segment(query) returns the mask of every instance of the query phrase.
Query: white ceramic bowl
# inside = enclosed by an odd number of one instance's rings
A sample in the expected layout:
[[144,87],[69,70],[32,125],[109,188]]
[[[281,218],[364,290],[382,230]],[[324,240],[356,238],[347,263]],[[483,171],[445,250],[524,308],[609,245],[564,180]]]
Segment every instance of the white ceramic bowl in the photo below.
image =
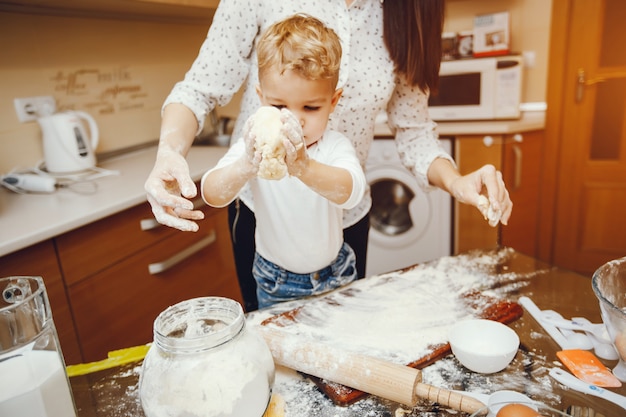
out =
[[475,372],[487,374],[503,370],[514,358],[519,346],[520,341],[518,336],[514,330],[503,324],[492,320],[476,319],[460,321],[452,327],[449,333],[449,340],[453,353],[462,365]]

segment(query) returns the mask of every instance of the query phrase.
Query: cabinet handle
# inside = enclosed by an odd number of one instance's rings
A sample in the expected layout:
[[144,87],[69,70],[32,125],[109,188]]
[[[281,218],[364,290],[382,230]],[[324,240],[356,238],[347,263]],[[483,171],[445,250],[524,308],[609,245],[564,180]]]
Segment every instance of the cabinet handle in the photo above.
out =
[[515,158],[514,182],[513,187],[516,190],[521,187],[522,179],[522,162],[523,156],[522,149],[517,145],[513,145],[513,150]]
[[[152,218],[145,219],[140,219],[140,229],[143,231],[147,231],[155,229],[162,226],[156,219]],[[204,203],[201,197],[200,197],[193,200],[193,209],[195,210],[201,207]]]
[[166,271],[208,246],[215,242],[216,238],[216,233],[213,229],[209,235],[197,242],[191,245],[167,259],[161,262],[149,264],[148,267],[150,274],[155,275]]
[[149,219],[141,219],[140,222],[140,227],[142,231],[146,231],[154,229],[160,227],[161,225],[156,219],[152,218],[147,218]]
[[523,142],[523,135],[519,133],[512,135],[513,144],[512,148],[514,156],[514,164],[515,162],[514,170],[514,176],[512,189],[517,190],[521,187],[522,181],[522,160],[523,155],[522,148],[516,144]]

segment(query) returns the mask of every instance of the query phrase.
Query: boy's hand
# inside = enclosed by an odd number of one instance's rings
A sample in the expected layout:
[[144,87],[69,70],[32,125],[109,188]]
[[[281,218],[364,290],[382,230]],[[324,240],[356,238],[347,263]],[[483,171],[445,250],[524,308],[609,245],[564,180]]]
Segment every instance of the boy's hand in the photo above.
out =
[[285,109],[281,109],[281,120],[283,124],[282,132],[285,138],[284,145],[286,153],[285,160],[290,176],[299,177],[306,170],[309,161],[306,149],[306,144],[303,137],[301,125],[294,114]]
[[254,117],[250,116],[246,122],[243,129],[243,137],[245,148],[245,163],[242,164],[242,175],[249,177],[257,176],[261,159],[261,153],[256,148],[256,138],[253,132]]

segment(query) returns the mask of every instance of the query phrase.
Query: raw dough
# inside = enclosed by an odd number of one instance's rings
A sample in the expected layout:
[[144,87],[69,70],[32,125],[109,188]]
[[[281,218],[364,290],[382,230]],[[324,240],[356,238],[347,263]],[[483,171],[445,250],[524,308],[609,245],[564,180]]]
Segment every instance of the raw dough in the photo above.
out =
[[286,152],[283,144],[284,136],[281,132],[282,123],[280,119],[282,114],[279,109],[269,106],[263,106],[257,110],[252,128],[252,132],[256,138],[256,149],[261,152],[262,158],[259,167],[258,176],[265,179],[275,180],[283,178],[287,173],[287,167],[285,161]]
[[499,211],[494,210],[489,201],[484,195],[479,195],[478,208],[483,215],[486,220],[488,220],[490,226],[495,227],[500,220],[501,214]]

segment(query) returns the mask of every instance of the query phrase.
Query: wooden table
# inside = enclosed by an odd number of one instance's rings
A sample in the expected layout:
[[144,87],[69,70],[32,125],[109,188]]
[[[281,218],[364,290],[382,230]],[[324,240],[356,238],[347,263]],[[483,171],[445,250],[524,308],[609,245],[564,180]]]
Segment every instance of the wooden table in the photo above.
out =
[[[502,389],[513,389],[562,411],[571,406],[589,408],[607,417],[624,415],[624,410],[604,400],[564,388],[548,375],[549,368],[561,365],[555,354],[560,348],[527,313],[510,325],[520,335],[520,348],[514,362],[502,372],[490,375],[475,374],[462,367],[451,354],[423,369],[424,382],[444,388],[471,391],[482,390],[489,393]],[[478,260],[487,256],[497,260],[487,271],[493,276],[515,276],[524,278],[519,285],[513,283],[507,291],[512,302],[522,295],[530,296],[541,309],[553,309],[567,318],[579,316],[586,317],[595,323],[600,322],[599,306],[591,287],[591,278],[553,267],[510,249],[470,253]],[[274,393],[286,401],[286,416],[302,417],[306,415],[325,416],[395,416],[400,408],[407,411],[406,416],[457,416],[464,415],[423,401],[411,411],[390,401],[370,396],[346,407],[335,405],[308,379],[291,370],[278,367]],[[138,380],[142,364],[138,362],[70,379],[80,417],[101,417],[143,416],[138,395]],[[254,322],[308,302],[298,301],[250,314],[247,320]],[[609,389],[626,396],[626,386]],[[611,369],[616,361],[603,361]]]

